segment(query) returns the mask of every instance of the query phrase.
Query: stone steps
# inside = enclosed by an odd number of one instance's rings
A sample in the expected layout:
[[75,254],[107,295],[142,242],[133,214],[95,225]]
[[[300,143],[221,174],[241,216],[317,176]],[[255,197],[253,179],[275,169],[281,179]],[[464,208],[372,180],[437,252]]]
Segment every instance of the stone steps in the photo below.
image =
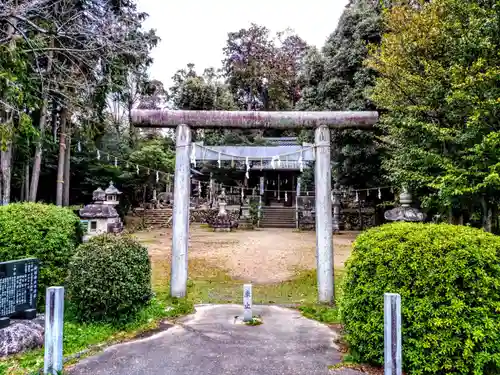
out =
[[295,208],[273,207],[264,207],[262,211],[263,215],[259,225],[263,228],[296,228],[295,213]]

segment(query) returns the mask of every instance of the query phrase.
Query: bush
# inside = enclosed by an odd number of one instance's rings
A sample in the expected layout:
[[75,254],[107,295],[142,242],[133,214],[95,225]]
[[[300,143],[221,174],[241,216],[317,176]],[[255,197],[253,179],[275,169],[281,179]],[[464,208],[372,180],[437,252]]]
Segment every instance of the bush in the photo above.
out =
[[68,293],[75,317],[81,321],[126,321],[136,312],[147,303],[152,296],[151,285],[151,267],[147,249],[134,239],[125,236],[103,235],[92,238],[88,243],[81,244],[69,265]]
[[500,237],[473,228],[443,224],[396,223],[372,229],[360,235],[355,242],[353,253],[348,262],[340,307],[340,312],[345,325],[346,339],[350,345],[353,356],[362,361],[382,365],[384,344],[383,327],[383,294],[387,292],[400,293],[402,301],[402,319],[403,361],[404,369],[412,375],[429,374],[457,374],[492,375],[500,372]]
[[59,286],[63,284],[67,276],[67,269],[69,261],[81,239],[80,219],[68,209],[51,205],[36,203],[15,203],[0,207],[0,261],[6,261],[32,257],[39,258],[40,268],[38,283],[38,308],[44,310],[45,289],[50,286]]

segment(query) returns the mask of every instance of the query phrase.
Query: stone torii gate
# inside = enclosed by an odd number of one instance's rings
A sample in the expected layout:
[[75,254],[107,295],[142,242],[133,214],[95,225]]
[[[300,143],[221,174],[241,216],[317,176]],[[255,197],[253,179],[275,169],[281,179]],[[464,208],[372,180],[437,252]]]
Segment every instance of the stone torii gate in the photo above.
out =
[[132,121],[137,128],[176,128],[176,153],[174,191],[171,290],[172,297],[186,297],[187,286],[190,192],[190,171],[191,129],[210,129],[214,128],[225,129],[300,129],[304,128],[315,129],[315,189],[316,211],[316,245],[317,267],[318,301],[331,304],[334,300],[333,252],[331,187],[330,136],[330,128],[370,128],[378,121],[378,112],[264,112],[242,111],[192,111],[170,110],[133,110]]

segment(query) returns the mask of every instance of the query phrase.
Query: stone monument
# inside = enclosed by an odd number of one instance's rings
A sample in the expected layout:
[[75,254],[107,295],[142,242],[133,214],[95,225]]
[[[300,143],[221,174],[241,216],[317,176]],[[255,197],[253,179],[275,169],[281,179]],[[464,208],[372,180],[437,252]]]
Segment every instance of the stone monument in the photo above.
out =
[[405,188],[400,192],[399,200],[400,206],[394,208],[385,212],[384,217],[386,220],[400,222],[423,222],[425,219],[425,214],[416,208],[411,207],[412,197],[408,190]]
[[91,237],[106,233],[120,233],[123,229],[123,224],[114,206],[120,202],[114,198],[121,194],[113,185],[111,181],[109,188],[105,191],[100,188],[96,189],[93,193],[93,203],[87,205],[78,212],[86,229],[86,232],[82,241],[87,241]]
[[0,263],[0,358],[5,356],[22,352],[27,350],[42,347],[44,340],[44,321],[43,316],[37,315],[36,308],[38,285],[38,278],[39,264],[37,259],[32,258],[3,262]]

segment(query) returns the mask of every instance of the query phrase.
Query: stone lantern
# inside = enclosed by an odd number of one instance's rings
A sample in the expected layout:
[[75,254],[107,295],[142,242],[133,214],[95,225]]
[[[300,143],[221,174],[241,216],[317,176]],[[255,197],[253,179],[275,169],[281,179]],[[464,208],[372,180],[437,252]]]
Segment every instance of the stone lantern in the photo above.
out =
[[105,199],[104,203],[110,205],[116,206],[119,202],[119,195],[122,194],[113,184],[113,181],[111,181],[108,188],[104,191],[105,195]]
[[220,232],[228,232],[237,227],[239,222],[232,220],[229,214],[226,209],[227,204],[226,199],[226,195],[224,187],[221,193],[218,197],[218,205],[219,211],[217,215],[209,224],[215,231]]
[[384,218],[389,221],[410,222],[423,222],[425,219],[425,214],[419,210],[410,206],[412,202],[412,196],[405,187],[400,194],[399,198],[400,206],[387,211],[384,214]]
[[[117,204],[108,203],[106,191],[110,188],[105,191],[98,187],[93,193],[93,202],[80,209],[79,213],[86,230],[83,240],[85,243],[91,237],[106,233],[120,233],[123,229],[123,224],[114,206]],[[111,183],[109,187],[113,187]],[[110,200],[109,200],[109,202],[115,202]]]

